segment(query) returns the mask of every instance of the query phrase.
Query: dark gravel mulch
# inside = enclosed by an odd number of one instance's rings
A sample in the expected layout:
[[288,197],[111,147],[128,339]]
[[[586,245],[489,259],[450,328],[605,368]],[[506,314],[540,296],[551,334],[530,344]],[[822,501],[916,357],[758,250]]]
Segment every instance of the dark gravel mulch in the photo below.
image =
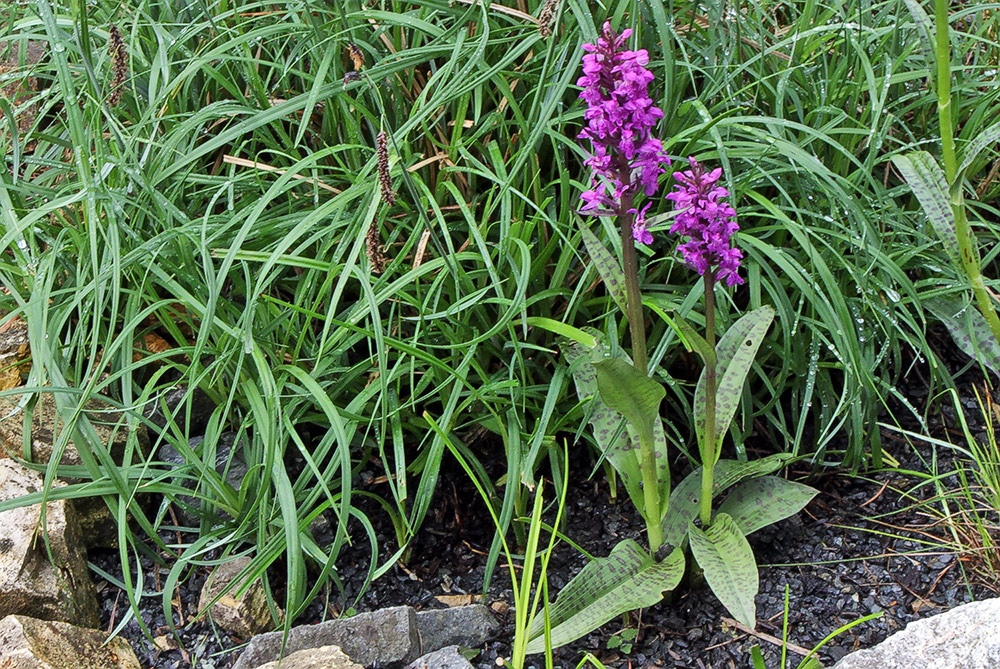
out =
[[[761,636],[782,637],[786,587],[789,593],[788,640],[794,647],[810,649],[839,627],[873,612],[883,616],[855,627],[832,640],[819,653],[826,665],[855,649],[872,646],[909,623],[975,599],[995,596],[996,579],[987,565],[1000,563],[996,549],[982,550],[971,527],[958,526],[964,547],[957,551],[952,532],[941,520],[942,505],[934,502],[934,485],[915,487],[921,478],[898,471],[885,471],[866,477],[826,474],[809,481],[822,492],[799,516],[750,536],[760,566],[757,636],[738,628],[706,586],[682,587],[671,599],[615,622],[556,652],[556,667],[575,667],[588,650],[609,667],[749,667],[750,647],[760,644],[769,667],[779,667],[780,647]],[[480,594],[492,530],[482,502],[457,467],[443,473],[435,505],[412,548],[410,559],[375,582],[357,603],[334,596],[313,603],[296,624],[315,623],[353,605],[358,612],[407,603],[419,609],[445,606],[436,597]],[[622,538],[644,541],[641,519],[626,500],[610,501],[606,480],[586,480],[593,466],[588,452],[571,469],[566,534],[592,554],[603,557]],[[226,667],[236,658],[232,649],[244,640],[233,639],[202,621],[180,626],[182,649],[159,650],[146,641],[134,619],[121,631],[134,645],[145,667]],[[497,667],[497,658],[509,655],[514,618],[508,572],[502,560],[485,599],[505,625],[504,634],[487,644],[475,661],[480,668]],[[883,430],[883,445],[902,470],[925,472],[935,457],[940,472],[953,470],[952,452],[917,442],[908,445],[897,433]],[[339,564],[339,575],[349,595],[357,595],[368,568],[367,540],[360,533]],[[565,543],[560,545],[550,561],[548,576],[553,593],[581,569],[585,560]],[[105,627],[117,625],[128,611],[128,601],[118,588],[99,579]],[[193,612],[207,569],[195,570],[178,589],[186,621]],[[169,635],[158,595],[143,598],[140,609],[154,635]],[[395,548],[392,527],[374,505],[369,516],[379,531],[383,557]],[[117,577],[121,572],[117,552],[91,552],[91,562]],[[628,655],[611,647],[625,628],[639,629]],[[146,591],[155,592],[157,582],[151,561],[142,560]],[[959,488],[956,475],[941,479],[944,490]],[[368,487],[383,494],[375,477],[367,474]],[[803,658],[791,650],[788,665],[793,667]],[[280,585],[282,570],[276,565],[273,583]],[[987,520],[996,527],[996,511]]]

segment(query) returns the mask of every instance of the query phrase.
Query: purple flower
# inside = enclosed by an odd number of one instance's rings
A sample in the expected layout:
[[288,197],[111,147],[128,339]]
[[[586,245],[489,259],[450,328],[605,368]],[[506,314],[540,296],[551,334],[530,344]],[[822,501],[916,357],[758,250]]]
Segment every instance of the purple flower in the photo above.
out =
[[678,183],[675,191],[667,194],[666,198],[674,202],[674,209],[678,212],[669,232],[689,237],[679,248],[686,263],[701,275],[714,270],[717,281],[725,278],[728,287],[744,283],[738,272],[743,255],[740,250],[732,246],[731,235],[740,229],[734,219],[736,213],[731,205],[722,199],[729,196],[728,191],[717,184],[722,175],[721,167],[706,173],[704,167],[692,157],[688,159],[692,169],[682,172],[675,172],[673,176]]
[[[647,89],[654,76],[645,66],[650,61],[646,50],[624,50],[624,44],[631,34],[631,29],[616,35],[609,22],[605,24],[596,45],[584,43],[583,74],[576,84],[583,87],[580,97],[589,105],[584,115],[586,126],[577,137],[590,140],[594,154],[584,162],[593,170],[590,189],[583,193],[583,212],[595,214],[620,213],[623,200],[629,201],[641,189],[648,198],[656,192],[659,175],[666,171],[663,164],[671,164],[659,140],[651,136],[651,130],[663,116],[663,112],[651,102]],[[634,232],[637,241],[651,244],[652,236],[645,230],[644,216],[641,225],[637,220]]]

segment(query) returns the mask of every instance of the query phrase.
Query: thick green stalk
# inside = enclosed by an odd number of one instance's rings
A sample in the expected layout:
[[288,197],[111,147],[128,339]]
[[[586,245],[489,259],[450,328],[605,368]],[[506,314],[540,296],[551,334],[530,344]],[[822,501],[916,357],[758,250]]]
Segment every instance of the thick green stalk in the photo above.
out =
[[988,324],[995,338],[1000,342],[1000,322],[995,305],[988,292],[981,271],[980,259],[965,210],[961,184],[957,183],[957,158],[955,148],[952,115],[950,26],[948,0],[935,0],[937,86],[939,126],[941,136],[942,158],[946,178],[951,194],[951,206],[955,220],[961,267],[968,278],[979,310]]
[[[644,375],[648,375],[648,363],[640,287],[639,288],[637,259],[632,229],[634,215],[627,211],[632,208],[631,195],[626,195],[623,199],[618,216],[621,226],[622,257],[626,288],[626,317],[629,325],[632,346],[633,366]],[[661,504],[655,458],[655,445],[647,438],[640,437],[640,446],[642,481],[645,508],[642,513],[646,523],[650,553],[655,554],[662,544],[661,513]]]
[[[705,409],[705,426],[701,448],[702,464],[702,483],[700,517],[702,526],[707,528],[711,521],[711,512],[714,482],[714,467],[716,459],[715,446],[716,439],[715,435],[717,378],[716,365],[709,363],[705,369],[706,390]],[[705,294],[705,317],[706,327],[705,340],[710,351],[714,351],[716,343],[715,331],[714,276],[713,267],[704,274]]]

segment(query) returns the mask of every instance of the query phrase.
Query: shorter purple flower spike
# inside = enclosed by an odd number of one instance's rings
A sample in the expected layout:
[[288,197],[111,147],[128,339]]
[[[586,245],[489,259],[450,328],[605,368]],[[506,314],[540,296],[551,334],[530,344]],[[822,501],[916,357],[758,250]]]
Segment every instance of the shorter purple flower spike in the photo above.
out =
[[714,270],[716,280],[725,279],[728,287],[744,283],[738,272],[743,255],[740,250],[732,246],[731,235],[740,229],[734,219],[736,212],[730,204],[722,200],[729,195],[728,191],[717,183],[722,175],[721,167],[706,173],[704,167],[692,157],[688,159],[692,169],[681,172],[675,172],[673,176],[678,183],[675,191],[667,194],[666,198],[674,202],[674,209],[678,212],[670,229],[671,233],[690,237],[689,241],[683,243],[678,247],[686,263],[701,275]]

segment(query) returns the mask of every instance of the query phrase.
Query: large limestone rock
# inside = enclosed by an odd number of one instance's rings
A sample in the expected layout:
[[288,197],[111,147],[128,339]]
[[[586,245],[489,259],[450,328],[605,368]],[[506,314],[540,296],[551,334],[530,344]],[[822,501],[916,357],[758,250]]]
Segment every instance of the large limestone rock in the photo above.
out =
[[455,645],[473,648],[480,647],[499,631],[499,625],[488,608],[481,604],[472,604],[464,606],[425,610],[416,614],[416,622],[423,652],[428,652]]
[[[288,635],[284,656],[288,656],[299,651],[333,645],[340,647],[354,661],[368,667],[378,662],[379,666],[407,664],[416,659],[421,652],[415,614],[411,607],[401,606],[368,613],[359,614],[350,618],[327,621],[314,625],[302,625],[291,629]],[[282,630],[256,636],[231,669],[254,669],[279,659],[282,646]]]
[[835,665],[833,669],[1000,669],[1000,599],[991,599],[963,605],[941,614],[908,624],[905,629],[891,636],[873,648],[854,652],[844,657]]
[[237,598],[232,595],[243,583],[234,583],[241,571],[251,563],[251,558],[241,557],[219,566],[205,582],[200,595],[198,607],[199,614],[207,608],[211,602],[225,590],[230,590],[210,606],[209,614],[216,625],[242,639],[247,639],[272,627],[272,620],[268,607],[263,584],[260,579],[256,580],[242,596]]
[[[331,645],[312,649],[301,650],[285,657],[280,663],[280,669],[365,669],[360,665],[354,663],[339,647]],[[279,661],[275,660],[262,665],[256,669],[279,669]]]
[[[52,393],[41,393],[33,412],[30,437],[32,462],[46,464],[52,455],[54,440],[64,426],[62,418],[57,412]],[[100,441],[108,447],[114,460],[120,463],[127,437],[126,428],[116,425],[121,417],[120,413],[111,409],[99,401],[91,400],[85,404],[85,414],[94,428]],[[24,410],[19,405],[20,395],[0,397],[0,457],[23,458],[23,436]],[[62,465],[81,465],[82,461],[75,445],[70,441],[59,460]]]
[[[49,545],[56,567],[50,562],[40,527],[41,505],[26,506],[0,512],[0,616],[19,614],[49,620],[60,620],[84,626],[99,626],[99,616],[96,596],[83,551],[83,544],[73,507],[64,500],[47,503],[46,526]],[[0,459],[0,501],[5,501],[43,490],[43,479],[41,475],[9,459]]]
[[65,623],[41,620],[24,616],[10,615],[0,620],[0,669],[140,669],[140,665],[131,647],[122,638],[114,638],[105,645],[105,634],[97,630],[83,628]]

